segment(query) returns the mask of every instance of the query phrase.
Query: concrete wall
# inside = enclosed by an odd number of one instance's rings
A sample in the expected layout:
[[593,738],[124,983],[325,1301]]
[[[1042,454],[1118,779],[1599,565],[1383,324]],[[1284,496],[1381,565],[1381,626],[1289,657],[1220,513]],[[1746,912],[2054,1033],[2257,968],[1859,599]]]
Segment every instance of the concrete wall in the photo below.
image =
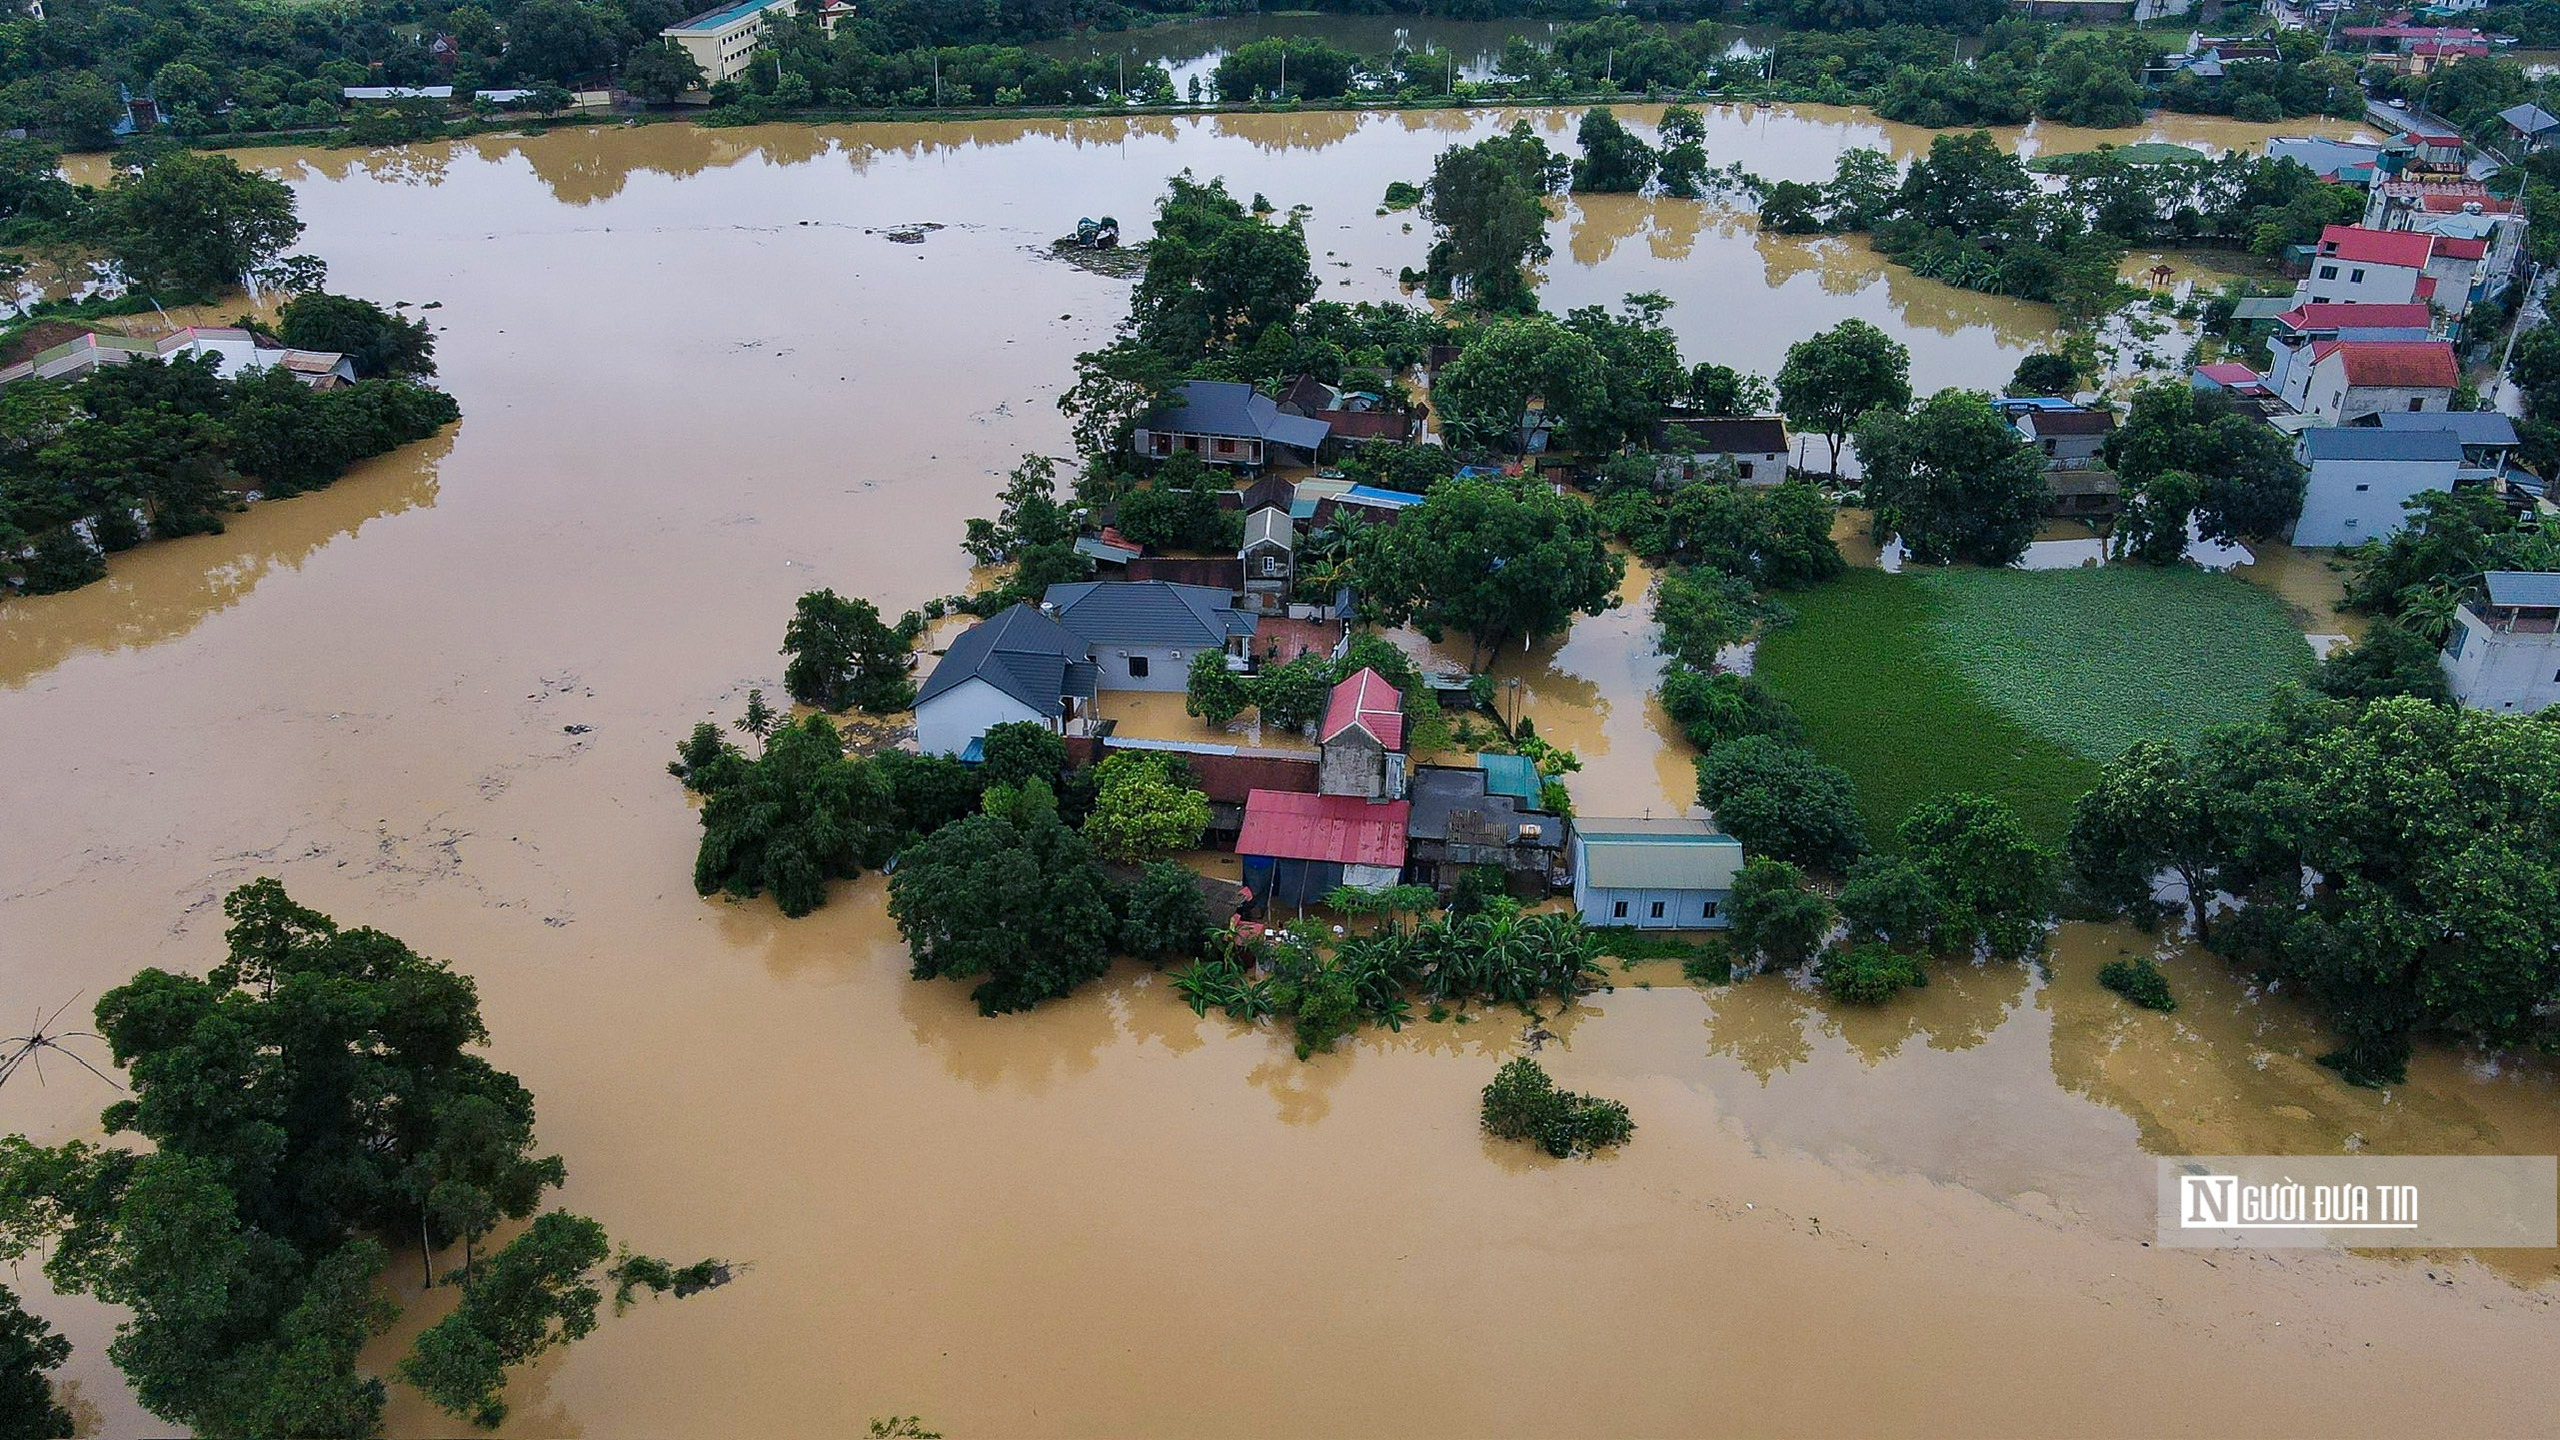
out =
[[2400,413],[2441,413],[2450,409],[2451,390],[2438,387],[2382,387],[2349,385],[2342,356],[2335,353],[2312,368],[2300,399],[2288,396],[2299,410],[2330,426],[2344,425],[2356,419],[2385,412]]
[[1053,717],[1041,715],[982,680],[973,679],[918,706],[916,713],[918,747],[923,754],[956,756],[995,725],[1022,720],[1049,722]]
[[[1187,675],[1192,656],[1202,647],[1115,645],[1096,644],[1093,657],[1098,668],[1098,689],[1104,692],[1123,691],[1178,692],[1187,689]],[[1132,675],[1132,660],[1144,660],[1147,673],[1143,676]]]
[[2474,709],[2527,714],[2560,703],[2560,634],[2498,633],[2466,609],[2456,613],[2457,629],[2440,659],[2456,699]]
[[[1578,874],[1574,893],[1579,914],[1589,925],[1682,930],[1721,929],[1729,927],[1724,905],[1728,891],[1612,889],[1588,886]],[[1663,912],[1657,917],[1653,911],[1658,904]]]
[[2297,284],[2296,301],[2314,303],[2332,302],[2397,304],[2413,302],[2420,273],[2419,269],[2353,262],[2334,257],[2313,256],[2309,274]]
[[2293,531],[2293,544],[2308,547],[2350,546],[2396,533],[2405,518],[2403,501],[2428,490],[2451,490],[2459,466],[2449,461],[2323,461],[2311,465],[2303,511]]
[[1329,795],[1351,795],[1374,799],[1385,798],[1384,748],[1358,732],[1350,732],[1342,738],[1323,746],[1319,757],[1318,792]]

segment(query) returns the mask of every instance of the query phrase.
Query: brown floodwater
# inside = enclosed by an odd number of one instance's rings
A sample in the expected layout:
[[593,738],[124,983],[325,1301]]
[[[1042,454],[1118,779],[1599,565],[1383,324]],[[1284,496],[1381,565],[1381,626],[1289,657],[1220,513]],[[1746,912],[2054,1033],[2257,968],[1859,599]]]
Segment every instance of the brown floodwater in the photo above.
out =
[[[2090,978],[2134,932],[2069,926],[2050,973],[1955,967],[1907,1004],[1844,1014],[1778,976],[1700,992],[1656,964],[1562,1020],[1543,1056],[1563,1083],[1626,1099],[1641,1131],[1618,1155],[1562,1165],[1480,1137],[1475,1093],[1521,1041],[1518,1016],[1411,1026],[1300,1064],[1280,1036],[1192,1012],[1137,967],[1028,1016],[982,1020],[956,986],[913,983],[875,877],[802,922],[690,893],[695,815],[662,766],[684,731],[777,687],[779,634],[795,595],[828,584],[899,610],[967,584],[959,531],[1022,452],[1065,447],[1053,395],[1124,310],[1128,287],[1041,253],[1081,213],[1135,217],[1180,166],[1311,212],[1329,294],[1381,297],[1423,244],[1373,200],[1490,116],[1294,117],[702,131],[668,124],[477,140],[396,153],[264,151],[243,158],[289,177],[340,287],[426,305],[464,422],[321,493],[252,508],[227,531],[118,555],[104,584],[0,607],[0,732],[16,755],[0,841],[0,999],[17,1012],[97,993],[142,967],[210,964],[226,888],[266,873],[345,921],[378,924],[477,977],[499,1062],[541,1097],[541,1137],[571,1168],[563,1199],[649,1252],[744,1261],[739,1282],[688,1302],[645,1305],[517,1379],[509,1435],[832,1435],[901,1412],[958,1435],[2366,1432],[2513,1433],[2545,1428],[2560,1389],[2549,1254],[2393,1259],[2337,1254],[2205,1255],[2145,1248],[2153,1153],[2243,1149],[2560,1150],[2548,1070],[2431,1053],[2390,1093],[2349,1091],[2309,1062],[2323,1042],[2295,1007],[2171,949],[2178,1015],[2130,1013]],[[1663,288],[1691,353],[1769,371],[1792,338],[1855,313],[1906,337],[1923,384],[1997,384],[2039,334],[2035,312],[1909,279],[1829,242],[1771,247],[1699,206],[1623,204],[1559,216],[1551,304]],[[1687,757],[1648,696],[1657,663],[1635,569],[1623,607],[1497,661],[1542,731],[1582,753],[1581,809],[1667,813],[1688,803]],[[1841,144],[1911,140],[1850,111],[1718,112],[1719,157],[1818,175]],[[16,1279],[79,1346],[69,1369],[88,1434],[155,1433],[103,1357],[112,1313],[47,1295],[31,1267]],[[59,1069],[0,1091],[0,1122],[47,1142],[94,1134],[106,1087]],[[395,1389],[394,1434],[450,1433],[452,1424]],[[2176,137],[2240,139],[2247,127],[2176,120]],[[886,230],[943,223],[912,246]]]

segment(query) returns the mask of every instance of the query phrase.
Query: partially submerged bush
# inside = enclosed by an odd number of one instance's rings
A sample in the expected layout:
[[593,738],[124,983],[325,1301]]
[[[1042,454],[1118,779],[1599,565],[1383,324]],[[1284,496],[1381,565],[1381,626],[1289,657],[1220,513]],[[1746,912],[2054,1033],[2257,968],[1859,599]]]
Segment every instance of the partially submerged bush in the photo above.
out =
[[1551,1078],[1536,1061],[1523,1055],[1507,1061],[1483,1092],[1482,1123],[1487,1132],[1501,1139],[1532,1140],[1552,1156],[1563,1158],[1626,1142],[1635,1127],[1626,1106],[1620,1102],[1556,1089]]
[[2137,957],[2106,963],[2099,971],[2099,984],[2143,1008],[2166,1013],[2176,1011],[2177,1002],[2160,970],[2148,957]]
[[1816,972],[1827,994],[1847,1004],[1881,1005],[1906,988],[1926,987],[1927,975],[1920,958],[1876,944],[1861,944],[1832,949],[1822,959]]

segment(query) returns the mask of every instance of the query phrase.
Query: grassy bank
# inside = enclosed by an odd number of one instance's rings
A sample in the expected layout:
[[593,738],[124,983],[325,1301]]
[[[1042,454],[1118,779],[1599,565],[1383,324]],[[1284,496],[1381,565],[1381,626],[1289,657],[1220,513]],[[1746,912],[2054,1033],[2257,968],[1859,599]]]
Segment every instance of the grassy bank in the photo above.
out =
[[2278,601],[2242,581],[2197,571],[2118,567],[2042,572],[1954,570],[1894,575],[1859,569],[1818,590],[1788,597],[1798,620],[1762,642],[1755,671],[1799,712],[1815,750],[1854,776],[1869,829],[1881,842],[1916,802],[1932,794],[1968,789],[2000,796],[2043,838],[2055,842],[2102,761],[2140,737],[2191,743],[2208,726],[2257,714],[2274,688],[2307,672],[2311,655]]

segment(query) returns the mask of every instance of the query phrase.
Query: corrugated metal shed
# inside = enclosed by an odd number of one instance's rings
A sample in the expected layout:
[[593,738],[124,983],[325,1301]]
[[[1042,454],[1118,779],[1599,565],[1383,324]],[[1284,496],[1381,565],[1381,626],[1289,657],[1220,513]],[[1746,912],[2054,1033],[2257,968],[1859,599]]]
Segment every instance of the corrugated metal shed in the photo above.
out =
[[1528,757],[1513,754],[1483,753],[1477,757],[1480,766],[1486,773],[1486,787],[1489,794],[1508,795],[1534,806],[1542,798],[1543,786],[1535,764]]
[[1678,889],[1729,890],[1744,864],[1741,843],[1702,820],[1645,820],[1589,819],[1576,821],[1575,833],[1582,850],[1583,881],[1592,888],[1646,890]]
[[2489,572],[2483,577],[2490,603],[2497,606],[2538,607],[2560,607],[2560,573],[2524,572]]

